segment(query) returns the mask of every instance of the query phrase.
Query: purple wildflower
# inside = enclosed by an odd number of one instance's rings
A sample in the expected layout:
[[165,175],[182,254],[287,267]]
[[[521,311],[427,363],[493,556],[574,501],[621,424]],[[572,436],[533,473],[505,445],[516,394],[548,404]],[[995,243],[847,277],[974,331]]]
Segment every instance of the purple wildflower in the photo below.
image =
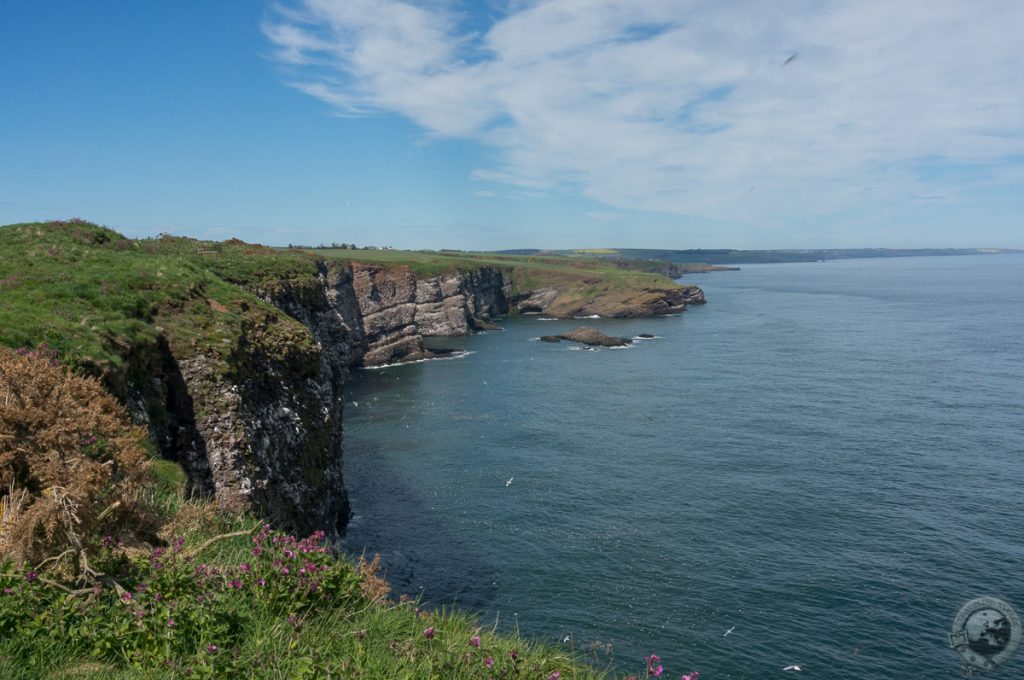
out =
[[25,574],[25,579],[30,582],[34,581],[38,578],[38,574],[34,571],[30,571]]
[[488,658],[484,660],[484,664],[489,670],[494,664],[494,658],[492,657],[488,657]]
[[469,645],[476,648],[479,648],[481,644],[481,640],[480,636],[473,636],[469,641]]
[[215,644],[211,644],[206,648],[209,654],[216,654],[218,650],[218,648]]
[[432,625],[423,631],[423,636],[429,640],[433,639],[435,635],[435,629]]

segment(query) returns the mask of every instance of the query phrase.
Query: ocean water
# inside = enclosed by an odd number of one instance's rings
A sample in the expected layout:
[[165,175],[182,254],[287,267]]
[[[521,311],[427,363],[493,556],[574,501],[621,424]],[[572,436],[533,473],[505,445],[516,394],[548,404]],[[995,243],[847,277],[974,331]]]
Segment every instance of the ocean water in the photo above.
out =
[[[346,478],[354,513],[344,547],[353,552],[379,552],[396,589],[435,605],[455,603],[479,612],[483,622],[584,650],[604,644],[595,660],[621,670],[641,668],[645,654],[659,653],[670,677],[698,669],[702,679],[791,677],[781,668],[796,663],[812,678],[961,678],[963,665],[946,640],[953,618],[965,600],[993,594],[1024,610],[1024,255],[1000,255],[763,265],[693,277],[711,302],[674,317],[631,320],[544,321],[530,316],[507,320],[504,331],[437,342],[473,352],[462,358],[354,373],[346,406]],[[629,349],[584,351],[530,339],[585,324],[616,335],[657,334]],[[1024,678],[1024,650],[992,677]]]

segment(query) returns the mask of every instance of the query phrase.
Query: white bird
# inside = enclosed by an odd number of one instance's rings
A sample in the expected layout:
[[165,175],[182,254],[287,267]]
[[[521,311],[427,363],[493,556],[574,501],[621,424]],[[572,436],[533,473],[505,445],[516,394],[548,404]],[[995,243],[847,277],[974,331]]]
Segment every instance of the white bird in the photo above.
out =
[[730,628],[723,634],[723,637],[726,637],[732,633],[735,628],[735,626],[734,626]]
[[353,401],[352,404],[354,407],[358,407],[358,401]]
[[788,671],[802,671],[801,667],[797,665],[789,665],[785,667],[781,670]]
[[505,484],[506,487],[510,486],[514,478],[514,476],[508,479]]
[[563,643],[568,643],[570,640],[570,635],[566,635],[563,640]]

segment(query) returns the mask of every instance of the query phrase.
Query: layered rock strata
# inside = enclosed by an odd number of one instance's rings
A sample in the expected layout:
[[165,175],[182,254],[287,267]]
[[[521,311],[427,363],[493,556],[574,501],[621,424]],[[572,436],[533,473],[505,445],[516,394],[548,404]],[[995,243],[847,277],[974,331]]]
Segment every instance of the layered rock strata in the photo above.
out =
[[408,267],[387,268],[377,265],[353,264],[353,289],[362,319],[365,347],[362,363],[367,366],[377,366],[432,357],[433,353],[424,347],[423,338],[434,336],[459,336],[496,328],[491,320],[508,313],[511,294],[511,282],[505,273],[496,269],[485,267],[465,272],[452,272],[430,277],[419,277]]

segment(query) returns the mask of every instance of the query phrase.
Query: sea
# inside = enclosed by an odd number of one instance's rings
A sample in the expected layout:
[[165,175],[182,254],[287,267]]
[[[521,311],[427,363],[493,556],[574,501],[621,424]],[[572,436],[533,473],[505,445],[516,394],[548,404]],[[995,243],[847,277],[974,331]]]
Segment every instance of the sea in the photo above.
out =
[[[479,613],[481,625],[549,641],[618,673],[644,670],[644,656],[658,654],[669,678],[699,670],[701,680],[792,677],[794,664],[806,678],[901,679],[963,678],[966,667],[948,639],[958,610],[974,597],[993,596],[1024,612],[1024,254],[760,264],[687,278],[703,288],[709,302],[676,316],[638,319],[550,320],[538,315],[508,318],[501,332],[433,340],[434,346],[466,350],[460,358],[354,372],[347,389],[345,472],[353,513],[343,546],[352,554],[380,554],[395,593],[409,593],[429,607],[457,606]],[[626,349],[583,350],[577,345],[536,340],[585,325],[619,336],[655,335]],[[989,677],[1024,678],[1024,647]]]

